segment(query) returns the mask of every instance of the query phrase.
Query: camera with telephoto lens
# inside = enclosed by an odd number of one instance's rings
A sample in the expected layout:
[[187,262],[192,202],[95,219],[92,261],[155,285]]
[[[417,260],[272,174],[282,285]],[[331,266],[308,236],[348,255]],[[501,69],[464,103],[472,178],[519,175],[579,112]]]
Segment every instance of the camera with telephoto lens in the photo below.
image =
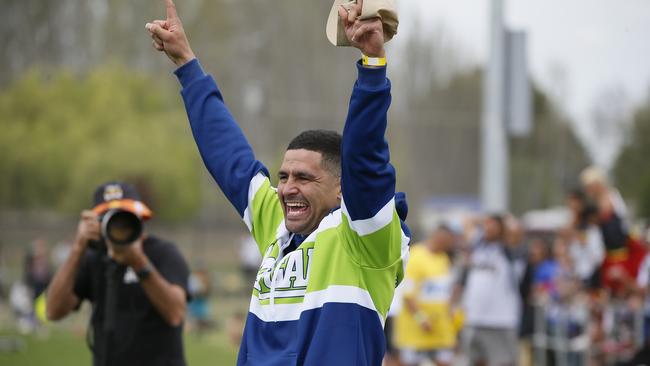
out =
[[117,245],[128,245],[136,241],[142,234],[143,227],[142,220],[135,214],[129,211],[118,209],[113,209],[106,212],[101,219],[101,229],[102,237]]
[[107,240],[116,245],[129,245],[136,241],[142,235],[143,229],[143,222],[137,215],[129,211],[121,209],[111,209],[100,217],[101,241],[90,241],[89,246],[95,249],[105,249]]

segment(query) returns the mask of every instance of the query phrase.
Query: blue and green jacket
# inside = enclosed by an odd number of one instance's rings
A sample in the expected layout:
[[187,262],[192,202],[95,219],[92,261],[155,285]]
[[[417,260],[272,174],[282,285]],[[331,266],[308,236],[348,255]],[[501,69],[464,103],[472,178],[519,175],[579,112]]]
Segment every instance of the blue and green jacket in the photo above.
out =
[[[342,204],[322,220],[317,229],[305,238],[286,230],[281,204],[276,191],[270,182],[268,170],[255,157],[251,147],[224,103],[220,90],[211,76],[205,74],[197,59],[176,69],[193,135],[204,163],[228,199],[236,209],[255,239],[263,258],[254,287],[238,359],[238,365],[381,365],[385,347],[383,325],[397,283],[401,281],[408,252],[409,232],[403,221],[406,215],[406,203],[403,195],[395,193],[395,171],[389,160],[389,150],[385,135],[390,97],[390,83],[386,76],[386,68],[366,68],[358,64],[358,78],[353,89],[341,147],[341,168]],[[298,247],[291,251],[285,250],[289,245]]]

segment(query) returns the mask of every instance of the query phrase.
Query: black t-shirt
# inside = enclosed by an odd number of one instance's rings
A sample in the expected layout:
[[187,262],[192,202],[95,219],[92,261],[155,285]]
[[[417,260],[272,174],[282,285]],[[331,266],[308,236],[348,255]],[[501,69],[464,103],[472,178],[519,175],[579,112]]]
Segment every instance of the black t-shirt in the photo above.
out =
[[[93,361],[95,366],[112,365],[176,365],[185,366],[185,361],[182,340],[182,326],[172,327],[161,317],[140,285],[137,277],[132,269],[123,265],[119,265],[108,258],[105,253],[93,250],[89,250],[82,261],[75,281],[74,292],[81,299],[88,299],[93,306],[89,339],[94,356]],[[170,283],[182,287],[188,293],[189,268],[179,250],[172,243],[150,236],[143,241],[143,249],[154,268]],[[107,294],[109,282],[115,283],[112,309],[117,309],[114,313],[114,322],[106,323],[108,303]]]

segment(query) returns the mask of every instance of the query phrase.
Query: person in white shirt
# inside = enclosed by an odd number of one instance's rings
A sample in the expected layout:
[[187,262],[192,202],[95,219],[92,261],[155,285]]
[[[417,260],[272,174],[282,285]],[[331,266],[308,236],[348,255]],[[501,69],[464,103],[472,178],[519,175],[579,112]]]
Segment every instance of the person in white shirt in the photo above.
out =
[[505,227],[503,217],[499,215],[490,215],[483,220],[483,231],[473,248],[461,284],[463,296],[462,302],[465,313],[465,327],[462,337],[462,349],[472,365],[481,364],[498,366],[515,365],[517,358],[517,332],[520,316],[520,306],[519,283],[509,250],[504,242]]

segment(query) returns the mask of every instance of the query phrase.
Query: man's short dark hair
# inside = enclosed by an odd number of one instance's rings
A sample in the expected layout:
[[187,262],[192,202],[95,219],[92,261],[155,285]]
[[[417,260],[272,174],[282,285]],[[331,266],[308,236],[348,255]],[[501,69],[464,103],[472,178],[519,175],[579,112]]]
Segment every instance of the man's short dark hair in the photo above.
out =
[[318,130],[308,130],[301,133],[292,140],[288,145],[287,150],[294,150],[303,149],[320,153],[322,157],[321,166],[340,178],[341,172],[341,146],[342,136],[338,132],[329,130]]

